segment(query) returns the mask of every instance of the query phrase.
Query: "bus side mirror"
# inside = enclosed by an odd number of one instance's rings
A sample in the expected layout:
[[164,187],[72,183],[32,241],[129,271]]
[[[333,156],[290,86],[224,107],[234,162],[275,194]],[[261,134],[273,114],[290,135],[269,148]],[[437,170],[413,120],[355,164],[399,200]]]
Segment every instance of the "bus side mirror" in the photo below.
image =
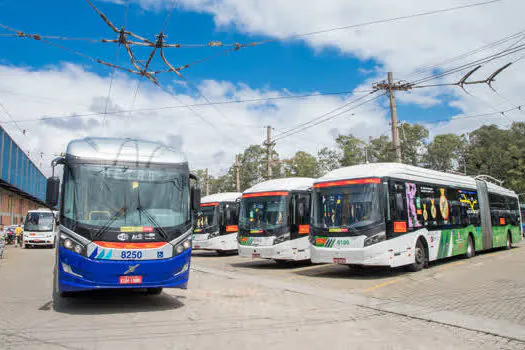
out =
[[200,207],[201,197],[201,190],[198,188],[193,187],[191,190],[191,203],[192,209],[193,211],[197,211]]
[[60,185],[60,181],[58,177],[50,177],[47,181],[46,198],[46,202],[47,206],[55,208],[58,203],[59,191]]

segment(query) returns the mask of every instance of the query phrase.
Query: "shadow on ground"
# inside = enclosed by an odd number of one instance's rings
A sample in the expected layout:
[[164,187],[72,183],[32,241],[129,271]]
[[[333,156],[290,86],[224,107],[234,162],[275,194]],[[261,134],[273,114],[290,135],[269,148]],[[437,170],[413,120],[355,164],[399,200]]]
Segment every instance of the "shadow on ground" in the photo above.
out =
[[159,295],[146,295],[143,291],[137,290],[102,290],[77,293],[69,297],[56,297],[51,301],[43,305],[39,310],[47,310],[53,308],[56,312],[77,315],[91,315],[108,314],[163,311],[182,308],[185,305],[179,300],[183,298],[171,296],[164,292]]

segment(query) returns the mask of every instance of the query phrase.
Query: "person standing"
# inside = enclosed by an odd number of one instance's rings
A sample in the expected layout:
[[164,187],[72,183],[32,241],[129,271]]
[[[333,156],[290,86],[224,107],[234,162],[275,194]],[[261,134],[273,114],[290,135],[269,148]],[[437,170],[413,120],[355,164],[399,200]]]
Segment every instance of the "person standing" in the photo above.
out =
[[19,224],[16,228],[15,230],[16,242],[15,247],[17,246],[22,247],[22,234],[23,230]]

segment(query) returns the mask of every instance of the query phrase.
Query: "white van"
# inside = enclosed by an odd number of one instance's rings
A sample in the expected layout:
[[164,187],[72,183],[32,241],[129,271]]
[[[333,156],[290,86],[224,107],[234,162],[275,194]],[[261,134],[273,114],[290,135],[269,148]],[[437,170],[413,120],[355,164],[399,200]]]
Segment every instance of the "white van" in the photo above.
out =
[[55,244],[56,235],[58,230],[58,226],[56,220],[58,213],[46,208],[28,211],[24,224],[23,240],[25,248],[36,246],[47,246],[53,248]]

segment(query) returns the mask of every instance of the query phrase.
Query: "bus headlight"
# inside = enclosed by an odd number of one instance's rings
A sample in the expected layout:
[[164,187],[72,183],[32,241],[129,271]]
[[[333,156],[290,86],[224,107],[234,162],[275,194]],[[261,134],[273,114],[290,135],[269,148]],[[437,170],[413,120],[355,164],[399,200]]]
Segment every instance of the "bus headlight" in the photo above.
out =
[[191,238],[188,238],[174,246],[174,251],[173,255],[175,256],[180,254],[184,252],[186,250],[191,249],[192,245],[192,243]]
[[370,246],[371,245],[376,244],[385,240],[386,240],[386,234],[385,232],[381,232],[381,233],[371,236],[365,239],[364,243],[364,247]]
[[60,240],[59,244],[63,247],[80,255],[86,255],[86,250],[84,245],[69,236],[63,232],[61,232],[60,235]]

